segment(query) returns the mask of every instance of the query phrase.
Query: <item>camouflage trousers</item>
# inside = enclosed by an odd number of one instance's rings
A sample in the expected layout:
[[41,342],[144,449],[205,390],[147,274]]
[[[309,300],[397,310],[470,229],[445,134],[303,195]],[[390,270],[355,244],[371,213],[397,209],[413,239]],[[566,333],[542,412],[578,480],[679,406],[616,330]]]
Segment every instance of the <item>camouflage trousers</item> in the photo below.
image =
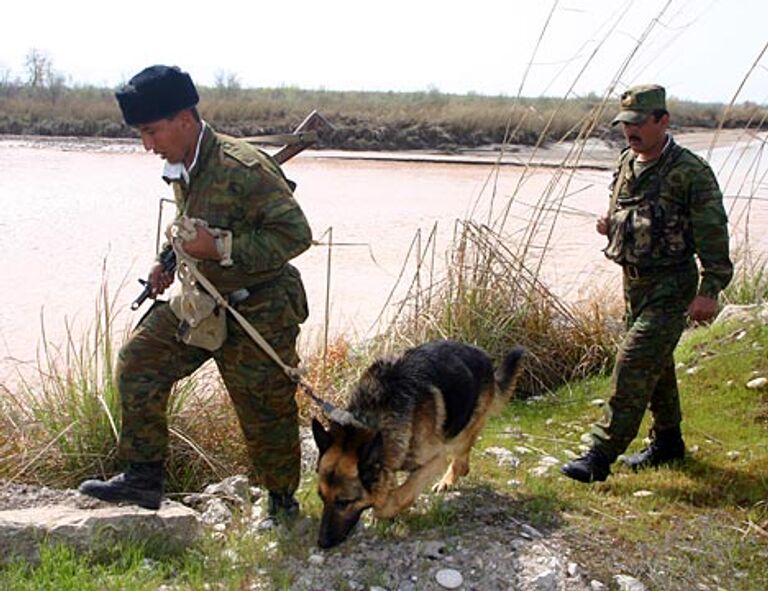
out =
[[611,461],[624,452],[638,433],[646,408],[650,409],[652,416],[652,433],[680,426],[682,419],[673,352],[685,327],[687,307],[695,296],[698,284],[698,273],[695,263],[691,262],[690,267],[676,269],[674,273],[653,275],[633,280],[624,274],[624,291],[627,333],[619,349],[612,376],[610,397],[602,420],[593,426],[592,435],[595,447],[601,450]]
[[[119,354],[116,376],[122,407],[122,425],[118,448],[118,457],[129,462],[162,461],[168,445],[167,405],[171,389],[176,381],[190,374],[211,357],[216,363],[236,412],[247,446],[254,472],[260,484],[273,492],[292,494],[298,486],[300,474],[300,454],[297,405],[295,399],[296,386],[229,315],[227,319],[228,336],[222,347],[214,352],[183,344],[176,339],[178,320],[166,302],[156,303],[134,330]],[[286,364],[296,366],[299,360],[295,347],[299,326],[278,327],[268,330],[257,324],[258,329]]]

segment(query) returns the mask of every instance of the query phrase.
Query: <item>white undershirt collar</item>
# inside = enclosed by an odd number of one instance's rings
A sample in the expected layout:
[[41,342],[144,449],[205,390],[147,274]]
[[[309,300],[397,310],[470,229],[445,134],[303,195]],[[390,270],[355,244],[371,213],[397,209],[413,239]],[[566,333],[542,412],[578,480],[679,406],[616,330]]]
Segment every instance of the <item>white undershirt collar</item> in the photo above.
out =
[[197,140],[194,158],[189,168],[186,167],[183,162],[175,163],[166,162],[163,169],[162,178],[169,183],[175,181],[183,180],[188,186],[190,179],[190,171],[194,169],[197,163],[204,131],[207,126],[206,122],[202,121],[200,132]]

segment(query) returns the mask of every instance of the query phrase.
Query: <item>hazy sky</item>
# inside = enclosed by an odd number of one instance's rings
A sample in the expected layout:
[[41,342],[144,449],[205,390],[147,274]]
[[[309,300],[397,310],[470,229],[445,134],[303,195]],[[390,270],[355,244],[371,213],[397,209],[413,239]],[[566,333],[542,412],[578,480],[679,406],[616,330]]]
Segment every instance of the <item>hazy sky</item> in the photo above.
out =
[[[517,95],[540,37],[541,41],[522,90],[524,96],[564,96],[566,92],[602,94],[617,76],[643,34],[648,35],[620,78],[618,88],[641,82],[662,82],[670,94],[686,100],[729,102],[768,41],[768,0],[441,0],[391,0],[375,2],[338,0],[183,2],[175,0],[136,0],[129,2],[28,0],[5,2],[0,40],[0,74],[25,79],[24,58],[32,47],[45,51],[69,82],[116,86],[150,63],[179,64],[200,84],[213,85],[217,75],[235,75],[243,87],[294,86],[317,89],[409,91],[436,88],[443,92]],[[766,51],[738,97],[764,104],[768,99],[768,55]],[[554,5],[548,27],[543,30]]]

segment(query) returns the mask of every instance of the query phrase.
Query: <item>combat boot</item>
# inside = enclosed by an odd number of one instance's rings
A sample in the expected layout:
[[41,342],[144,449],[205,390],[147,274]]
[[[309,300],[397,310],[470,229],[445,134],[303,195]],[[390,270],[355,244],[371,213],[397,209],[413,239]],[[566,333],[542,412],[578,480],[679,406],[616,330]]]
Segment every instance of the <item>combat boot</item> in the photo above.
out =
[[292,493],[279,493],[269,492],[267,507],[267,517],[257,524],[260,530],[266,530],[271,529],[280,524],[287,524],[295,520],[299,513],[299,505]]
[[160,506],[163,494],[163,462],[147,462],[145,463],[131,463],[125,471],[105,481],[93,479],[84,481],[79,488],[80,493],[113,503],[124,502],[132,503],[148,509],[157,510]]
[[680,428],[677,427],[667,430],[654,433],[650,445],[639,452],[623,459],[623,463],[635,471],[669,464],[684,459],[685,455],[685,447]]
[[596,481],[605,481],[610,473],[610,462],[604,453],[596,448],[591,448],[585,455],[567,463],[561,468],[561,472],[568,477],[584,483],[590,483]]

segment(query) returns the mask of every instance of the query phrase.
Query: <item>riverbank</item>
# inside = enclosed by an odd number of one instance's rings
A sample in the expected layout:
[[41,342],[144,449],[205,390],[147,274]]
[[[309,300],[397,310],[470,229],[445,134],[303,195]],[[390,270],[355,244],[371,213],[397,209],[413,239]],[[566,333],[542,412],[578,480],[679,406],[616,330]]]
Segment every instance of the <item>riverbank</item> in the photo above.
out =
[[[583,129],[591,129],[590,135],[611,142],[621,142],[621,131],[609,125],[617,108],[612,98],[606,101],[595,95],[569,99],[551,97],[519,98],[505,96],[455,95],[432,92],[413,93],[312,91],[293,88],[265,89],[222,89],[200,88],[201,99],[199,107],[202,116],[219,130],[241,137],[292,131],[313,109],[322,113],[335,128],[323,137],[322,146],[328,149],[351,151],[382,151],[427,150],[447,153],[504,144],[531,146],[543,141],[544,145],[575,139]],[[111,88],[57,88],[55,92],[12,85],[0,86],[0,134],[123,138],[136,137],[136,131],[123,123]],[[725,105],[680,101],[671,96],[668,101],[674,124],[682,128],[716,129],[722,124],[725,128],[739,129],[767,119],[768,110],[750,102],[729,107]]]
[[[624,144],[621,138],[605,139],[590,138],[577,142],[567,140],[545,143],[541,146],[508,143],[504,144],[493,143],[479,146],[458,148],[448,151],[426,149],[358,150],[351,151],[329,148],[324,142],[302,153],[297,157],[330,160],[353,160],[447,164],[492,165],[555,168],[559,167],[604,170],[612,170],[616,158]],[[87,152],[121,154],[144,153],[139,139],[72,136],[20,135],[6,134],[0,136],[0,143],[5,148],[52,149],[68,152]],[[756,137],[761,142],[766,134],[742,129],[723,129],[719,131],[697,127],[673,127],[671,131],[678,142],[697,152],[706,151],[709,147],[730,146]],[[261,146],[268,153],[276,150],[273,146]]]

